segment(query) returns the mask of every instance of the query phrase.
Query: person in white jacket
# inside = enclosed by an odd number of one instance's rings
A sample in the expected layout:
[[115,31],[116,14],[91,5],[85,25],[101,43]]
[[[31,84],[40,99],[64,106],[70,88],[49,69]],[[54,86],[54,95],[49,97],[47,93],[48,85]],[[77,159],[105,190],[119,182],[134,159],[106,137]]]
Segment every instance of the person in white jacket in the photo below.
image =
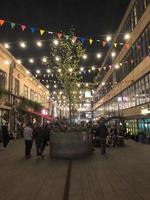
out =
[[30,159],[31,157],[31,151],[33,140],[33,129],[31,128],[32,124],[31,125],[30,121],[24,129],[23,136],[24,134],[25,144],[25,157],[26,159]]

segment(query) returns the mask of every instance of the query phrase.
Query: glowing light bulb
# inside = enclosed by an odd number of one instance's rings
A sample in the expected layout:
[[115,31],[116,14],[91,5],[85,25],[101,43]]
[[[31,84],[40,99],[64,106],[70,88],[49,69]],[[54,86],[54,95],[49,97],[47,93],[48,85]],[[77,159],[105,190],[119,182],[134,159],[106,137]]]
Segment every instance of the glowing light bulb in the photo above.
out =
[[29,59],[30,64],[31,63],[34,63],[34,59],[30,58],[32,59]]
[[55,39],[53,40],[53,44],[57,46],[59,43],[59,41]]
[[6,44],[5,42],[4,47],[8,49],[10,48],[10,45],[7,43]]
[[103,56],[99,53],[97,53],[96,57],[99,58],[101,58]]
[[55,59],[57,61],[59,61],[60,59],[57,55]]
[[115,52],[112,52],[111,55],[113,58],[117,55],[116,54]]
[[112,40],[112,38],[109,34],[106,38],[107,43],[108,42]]
[[87,59],[87,55],[85,53],[83,56],[84,61],[85,60]]
[[130,35],[129,33],[126,33],[124,37],[125,40],[129,40],[131,36]]
[[20,42],[20,47],[25,48],[26,46],[25,42]]
[[36,69],[36,73],[39,74],[42,72],[38,69],[37,71]]
[[42,47],[42,42],[41,41],[37,41],[36,44],[38,47]]

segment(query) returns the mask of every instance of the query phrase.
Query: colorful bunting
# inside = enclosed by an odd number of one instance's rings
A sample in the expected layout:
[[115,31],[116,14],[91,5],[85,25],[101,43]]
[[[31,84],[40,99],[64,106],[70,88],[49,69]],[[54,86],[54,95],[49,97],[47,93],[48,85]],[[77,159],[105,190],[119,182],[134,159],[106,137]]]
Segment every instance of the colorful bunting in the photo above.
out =
[[117,47],[117,43],[114,43],[114,47],[116,48]]
[[92,45],[93,41],[92,37],[91,39],[90,37],[89,40],[90,45]]
[[5,22],[5,20],[1,19],[0,20],[0,24],[2,27]]
[[16,24],[12,22],[10,23],[12,30],[14,28]]
[[40,35],[42,36],[44,34],[45,30],[40,30]]
[[126,44],[127,49],[131,48],[130,47],[130,45],[128,44]]
[[61,39],[63,34],[59,32],[58,31],[57,36],[59,39],[60,40]]
[[86,38],[82,37],[81,38],[82,45],[84,43],[85,39]]
[[72,42],[75,43],[77,39],[77,37],[75,36],[72,37]]
[[24,25],[20,25],[22,31],[23,31],[28,27]]
[[30,27],[31,32],[33,33],[37,30],[36,29],[35,27]]
[[103,47],[105,47],[107,42],[105,41],[102,42]]

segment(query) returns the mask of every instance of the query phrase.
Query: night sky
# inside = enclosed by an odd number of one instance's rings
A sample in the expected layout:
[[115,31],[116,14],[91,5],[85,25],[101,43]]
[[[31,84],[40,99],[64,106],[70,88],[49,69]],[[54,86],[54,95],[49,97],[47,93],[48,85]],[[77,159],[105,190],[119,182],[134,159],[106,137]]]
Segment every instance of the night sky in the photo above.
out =
[[[62,31],[65,32],[72,26],[76,29],[76,35],[80,37],[90,37],[97,38],[102,35],[107,34],[113,34],[117,29],[120,23],[130,1],[131,0],[95,0],[91,1],[83,0],[46,0],[40,1],[34,0],[30,1],[26,0],[0,0],[0,18],[17,23],[35,27],[48,30],[54,32]],[[39,33],[32,34],[31,32],[27,31],[22,32],[22,31],[16,28],[12,29],[7,24],[0,27],[0,43],[9,42],[17,42],[21,40],[33,41],[39,39],[48,39],[49,36],[45,35],[41,37]],[[35,55],[41,55],[43,56],[46,52],[46,48],[42,50],[34,50],[33,47],[25,51],[20,51],[17,47],[17,43],[14,43],[11,49],[11,51],[17,58],[27,58],[29,55],[35,57]],[[90,46],[90,52],[95,51],[95,47]],[[26,66],[29,68],[31,66]]]

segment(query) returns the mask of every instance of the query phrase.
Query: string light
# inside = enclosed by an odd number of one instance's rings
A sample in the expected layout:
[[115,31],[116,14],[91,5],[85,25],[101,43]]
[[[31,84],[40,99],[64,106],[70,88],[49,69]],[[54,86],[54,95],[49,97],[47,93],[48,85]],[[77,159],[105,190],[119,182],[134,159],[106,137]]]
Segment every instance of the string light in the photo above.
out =
[[92,70],[94,71],[96,69],[95,66],[92,66]]
[[42,60],[44,63],[47,62],[47,58],[45,57],[43,57]]
[[5,42],[4,47],[8,49],[10,48],[10,45],[7,43],[6,44]]
[[60,59],[57,55],[55,59],[57,61],[59,61]]
[[113,58],[117,55],[116,54],[115,52],[112,52],[111,55]]
[[42,42],[41,41],[37,41],[36,44],[38,47],[42,47]]
[[70,73],[74,70],[71,68],[68,69]]
[[30,74],[30,71],[28,70],[27,69],[26,74]]
[[85,53],[83,56],[84,61],[85,60],[87,59],[87,55]]
[[36,69],[36,73],[39,74],[42,72],[38,69],[37,71]]
[[117,63],[115,66],[116,69],[119,69],[120,67],[119,63],[118,65]]
[[125,40],[129,40],[131,36],[130,35],[129,33],[126,33],[124,37]]
[[53,40],[53,44],[57,46],[59,43],[59,41],[55,39]]
[[49,69],[47,69],[47,73],[50,73],[52,71]]
[[21,64],[22,62],[19,58],[17,61],[18,64]]
[[26,46],[25,42],[20,42],[20,47],[25,48]]
[[106,37],[106,41],[109,42],[112,40],[112,36],[109,35]]
[[34,59],[32,58],[30,59],[29,60],[30,63],[34,63]]
[[8,60],[4,61],[5,64],[8,65],[10,64]]
[[101,58],[103,56],[99,53],[97,53],[96,57],[99,58]]
[[82,71],[84,71],[84,67],[80,67],[80,71],[84,72]]

